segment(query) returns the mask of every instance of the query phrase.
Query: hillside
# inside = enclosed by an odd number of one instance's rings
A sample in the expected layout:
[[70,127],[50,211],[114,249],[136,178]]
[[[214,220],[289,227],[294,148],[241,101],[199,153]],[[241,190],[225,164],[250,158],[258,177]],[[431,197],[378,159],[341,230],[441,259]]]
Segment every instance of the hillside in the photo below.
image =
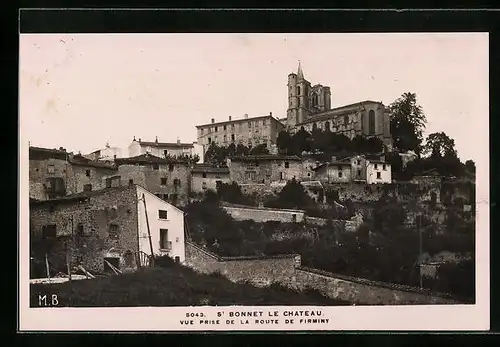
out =
[[219,274],[207,275],[199,274],[189,268],[167,261],[165,266],[101,279],[73,281],[73,283],[67,283],[49,285],[31,284],[30,302],[32,307],[38,307],[38,294],[58,294],[59,306],[84,307],[111,307],[162,306],[217,305],[332,305],[349,305],[350,303],[327,298],[315,291],[298,292],[276,285],[272,285],[266,288],[259,288],[247,283],[234,283]]

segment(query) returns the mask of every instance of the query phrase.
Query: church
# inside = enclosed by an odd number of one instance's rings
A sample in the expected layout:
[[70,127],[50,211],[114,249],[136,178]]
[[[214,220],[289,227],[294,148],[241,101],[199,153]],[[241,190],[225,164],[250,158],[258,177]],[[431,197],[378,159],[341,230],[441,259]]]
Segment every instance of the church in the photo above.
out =
[[293,133],[302,128],[309,132],[315,129],[329,130],[333,132],[343,134],[352,139],[358,135],[366,137],[378,137],[382,142],[386,150],[390,151],[392,147],[392,138],[390,132],[390,121],[388,108],[380,102],[367,100],[352,104],[331,108],[331,95],[329,87],[318,84],[311,86],[311,83],[305,78],[299,61],[298,71],[288,75],[288,102],[287,117],[278,120],[285,125],[289,132]]

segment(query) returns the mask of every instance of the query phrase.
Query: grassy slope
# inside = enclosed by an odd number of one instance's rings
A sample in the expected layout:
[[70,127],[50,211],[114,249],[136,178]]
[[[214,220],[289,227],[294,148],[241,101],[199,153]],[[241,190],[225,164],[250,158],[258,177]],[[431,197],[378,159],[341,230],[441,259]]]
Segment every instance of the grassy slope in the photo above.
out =
[[72,284],[68,283],[50,285],[31,284],[31,307],[38,307],[38,294],[58,294],[59,306],[90,307],[118,306],[122,307],[145,306],[178,306],[201,305],[347,305],[350,303],[329,299],[314,291],[298,292],[276,285],[265,288],[258,288],[246,283],[236,284],[219,275],[205,275],[199,274],[186,267],[173,265],[163,268],[146,269],[142,271],[99,279],[74,281]]

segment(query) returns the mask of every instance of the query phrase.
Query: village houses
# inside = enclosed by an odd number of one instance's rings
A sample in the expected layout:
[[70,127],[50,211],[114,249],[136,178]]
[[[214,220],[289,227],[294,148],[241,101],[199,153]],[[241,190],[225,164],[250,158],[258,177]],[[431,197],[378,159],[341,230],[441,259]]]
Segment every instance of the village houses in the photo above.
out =
[[[161,199],[142,187],[134,184],[129,186],[122,186],[78,193],[43,201],[34,200],[30,201],[30,233],[33,244],[51,244],[48,262],[55,268],[59,268],[57,264],[63,262],[69,257],[72,266],[82,265],[87,271],[100,273],[111,272],[113,268],[123,271],[133,271],[139,267],[148,265],[152,254],[156,256],[168,255],[176,261],[182,263],[185,259],[184,236],[184,213],[171,204]],[[46,249],[34,247],[34,252]]]
[[215,167],[205,164],[196,164],[191,171],[191,192],[197,194],[203,193],[208,190],[215,191],[217,190],[217,185],[221,183],[228,184],[232,182],[230,176],[230,172],[228,167]]

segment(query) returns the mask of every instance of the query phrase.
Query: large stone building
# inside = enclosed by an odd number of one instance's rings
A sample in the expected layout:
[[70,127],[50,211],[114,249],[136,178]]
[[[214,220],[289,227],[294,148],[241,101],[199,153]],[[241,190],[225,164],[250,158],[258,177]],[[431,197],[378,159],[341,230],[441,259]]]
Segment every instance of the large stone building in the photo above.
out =
[[138,266],[147,265],[148,256],[144,259],[143,255],[167,255],[179,262],[185,261],[184,237],[184,213],[172,205],[158,198],[142,187],[135,185],[84,192],[44,201],[30,201],[30,236],[32,255],[39,263],[43,263],[47,248],[42,246],[51,240],[53,245],[47,255],[52,272],[66,272],[66,259],[69,258],[71,267],[79,265],[92,272],[101,272],[112,271],[109,264],[123,271],[134,271]]
[[364,101],[353,104],[331,108],[331,99],[330,88],[319,84],[313,86],[305,78],[299,62],[298,72],[289,74],[288,79],[288,103],[287,118],[282,120],[290,132],[295,132],[302,128],[310,132],[316,128],[346,135],[350,140],[358,135],[369,137],[378,137],[389,151],[392,147],[392,138],[390,132],[389,110],[380,102],[370,101]]
[[227,165],[229,169],[231,180],[240,184],[256,183],[263,184],[269,184],[273,182],[285,182],[292,179],[301,180],[305,174],[304,166],[300,158],[296,156],[270,155],[250,155],[246,156],[238,156],[227,158]]
[[241,144],[250,147],[254,147],[258,145],[265,144],[271,152],[276,143],[279,132],[284,129],[284,125],[270,114],[270,115],[250,118],[246,114],[243,118],[233,120],[230,116],[227,121],[217,122],[213,118],[210,123],[196,126],[197,130],[197,134],[198,144],[202,145],[205,152],[211,143],[226,147],[232,143],[236,145]]
[[190,190],[191,180],[191,164],[185,160],[168,159],[148,154],[143,154],[133,157],[116,159],[115,162],[118,168],[117,172],[110,176],[106,177],[106,186],[111,187],[114,185],[138,184],[144,187],[159,197],[176,205],[183,205],[187,203]]

